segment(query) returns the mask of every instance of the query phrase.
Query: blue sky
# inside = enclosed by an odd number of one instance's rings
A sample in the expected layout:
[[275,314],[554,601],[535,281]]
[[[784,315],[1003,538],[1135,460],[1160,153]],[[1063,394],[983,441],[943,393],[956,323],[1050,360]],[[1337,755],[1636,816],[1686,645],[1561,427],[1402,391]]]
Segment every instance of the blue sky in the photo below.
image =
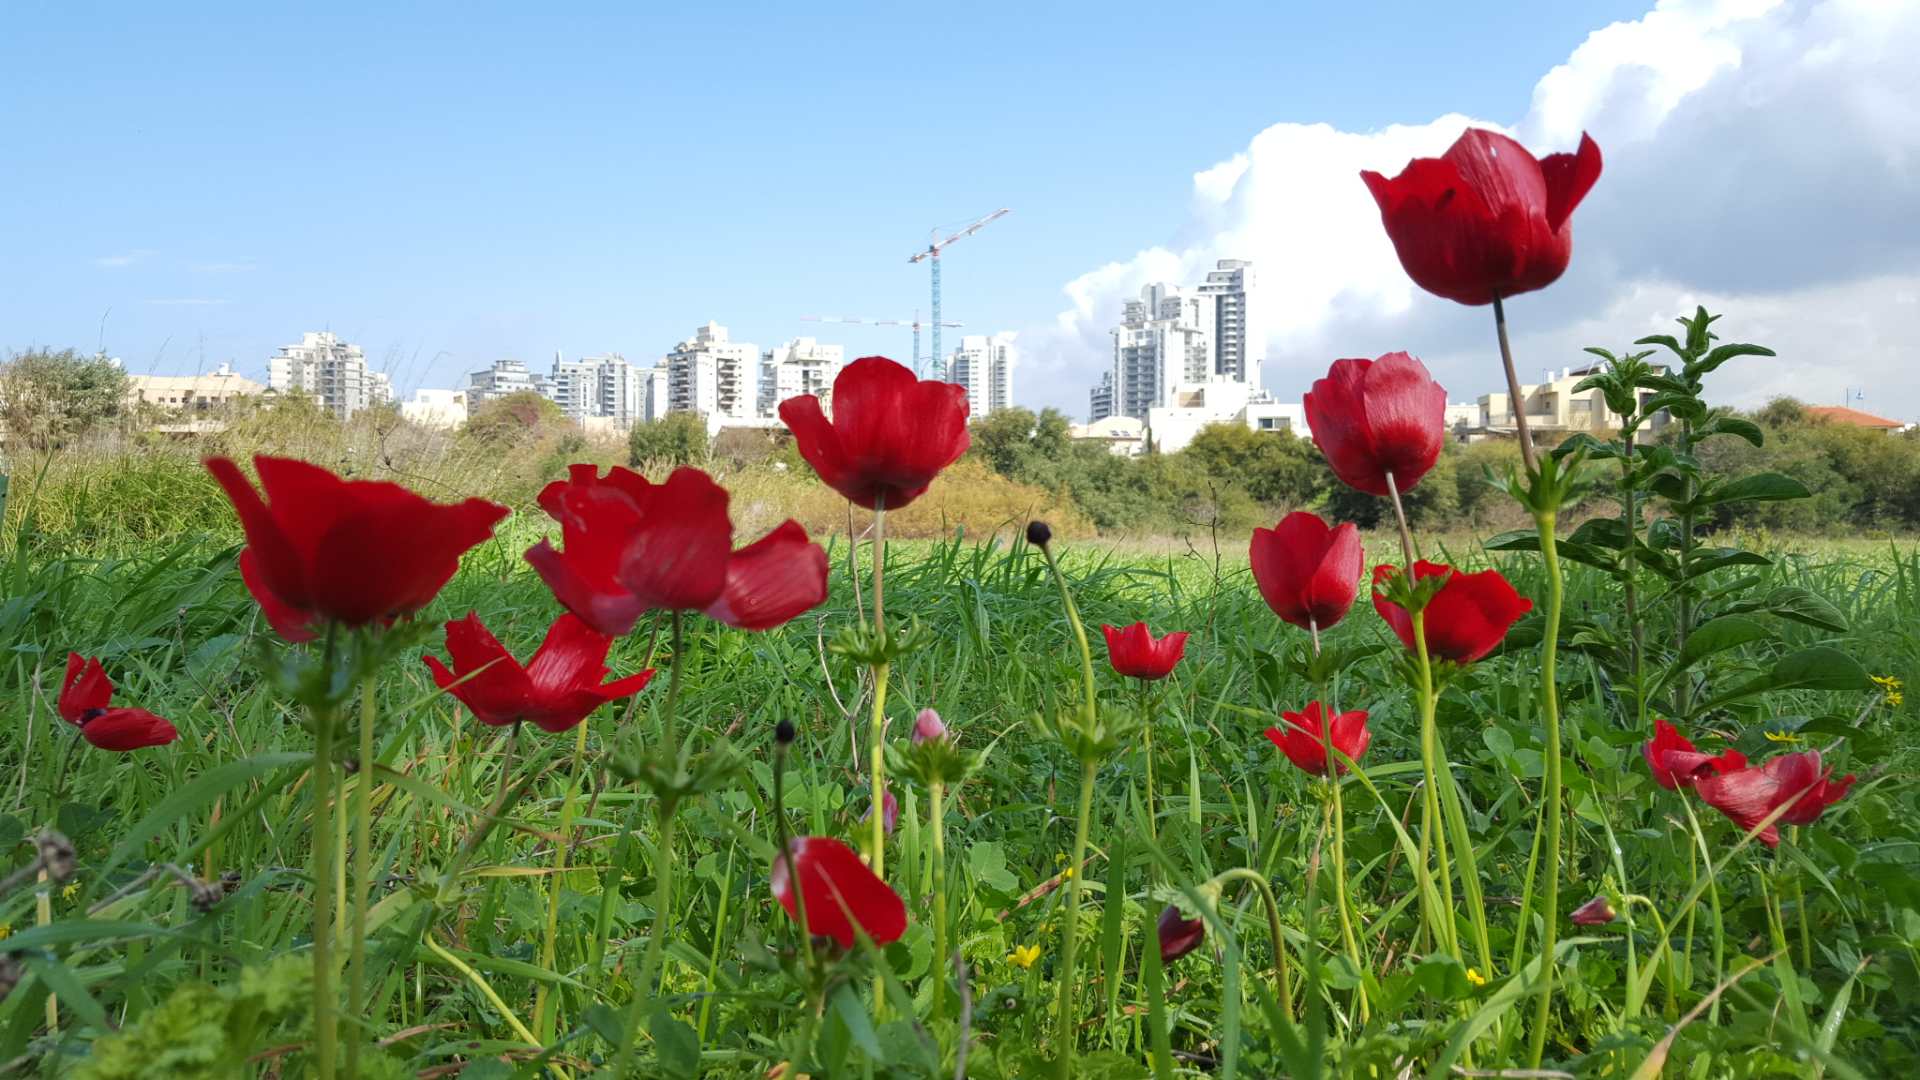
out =
[[[926,268],[905,263],[933,225],[959,223],[1003,205],[1015,213],[952,250],[946,273],[946,315],[976,332],[1046,326],[1064,309],[1067,282],[1153,246],[1194,240],[1194,173],[1243,151],[1260,131],[1283,121],[1361,132],[1455,113],[1518,125],[1539,79],[1599,27],[1643,14],[1647,4],[1217,4],[1207,5],[680,5],[531,14],[524,5],[335,5],[306,13],[259,5],[12,5],[0,44],[0,111],[9,160],[0,211],[0,349],[103,344],[135,371],[188,372],[226,360],[257,374],[275,346],[327,326],[358,342],[405,387],[454,384],[465,371],[509,355],[542,364],[553,351],[656,357],[708,318],[763,346],[804,333],[844,341],[853,352],[909,353],[907,334],[816,326],[803,313],[903,317],[927,305]],[[1098,340],[1027,378],[1021,397],[1075,401]]]

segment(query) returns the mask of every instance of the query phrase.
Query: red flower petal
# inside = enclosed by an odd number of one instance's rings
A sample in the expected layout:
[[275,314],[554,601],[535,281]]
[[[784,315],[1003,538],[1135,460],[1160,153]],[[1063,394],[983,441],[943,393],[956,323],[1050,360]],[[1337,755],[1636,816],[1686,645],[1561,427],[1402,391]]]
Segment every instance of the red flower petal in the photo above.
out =
[[1547,190],[1546,216],[1549,226],[1556,231],[1560,230],[1585,196],[1597,181],[1602,171],[1601,153],[1596,143],[1584,132],[1576,154],[1557,153],[1548,155],[1539,162]]
[[775,855],[770,882],[772,892],[791,918],[798,918],[792,877],[797,877],[805,903],[808,934],[833,938],[843,949],[854,947],[856,926],[879,947],[897,940],[905,933],[907,918],[904,901],[863,863],[859,856],[838,839],[808,836],[792,838],[788,848],[793,866],[790,877],[788,859]]
[[826,601],[828,564],[824,549],[810,541],[805,530],[797,521],[788,520],[758,541],[733,553],[728,560],[725,586],[720,597],[705,610],[709,616],[729,626],[746,630],[764,630],[780,625]]
[[91,744],[98,748],[115,752],[124,752],[170,743],[177,738],[177,730],[170,722],[144,709],[134,708],[108,708],[81,725],[81,734]]
[[1280,618],[1304,629],[1315,626],[1323,630],[1337,624],[1348,613],[1356,597],[1364,556],[1357,529],[1349,523],[1330,529],[1324,520],[1311,513],[1298,511],[1288,514],[1273,529],[1255,528],[1250,545],[1251,570],[1264,600]]
[[1434,466],[1444,445],[1446,394],[1418,360],[1401,351],[1375,359],[1336,359],[1325,378],[1316,381],[1302,402],[1313,438],[1338,478],[1355,489],[1382,497],[1389,495],[1388,472],[1404,495]]
[[256,549],[250,546],[240,554],[239,563],[243,583],[253,597],[270,626],[285,640],[297,644],[318,638],[321,617],[314,611],[293,606],[274,593],[263,577]]
[[[1449,567],[1424,561],[1415,563],[1415,580],[1444,575],[1448,580],[1429,603],[1422,616],[1429,655],[1464,665],[1481,659],[1499,645],[1514,622],[1532,608],[1531,601],[1519,596],[1499,571],[1489,570],[1464,575]],[[1416,649],[1410,616],[1397,604],[1390,603],[1376,590],[1373,605],[1408,650]],[[1374,568],[1375,587],[1397,569],[1384,565]]]
[[81,725],[88,712],[108,708],[114,688],[97,658],[84,658],[77,653],[70,652],[61,690],[56,702],[56,712],[69,724]]
[[1102,628],[1108,647],[1110,663],[1115,671],[1122,676],[1151,680],[1165,678],[1183,657],[1185,644],[1189,636],[1187,632],[1173,632],[1156,642],[1145,622],[1137,622],[1123,629],[1104,624]]
[[959,458],[971,443],[966,427],[969,410],[965,389],[958,385],[916,378],[910,370],[884,357],[863,357],[844,367],[833,384],[833,418],[829,423],[817,398],[807,395],[783,401],[778,412],[795,436],[796,448],[826,484],[866,509],[904,507],[925,492],[938,473]]

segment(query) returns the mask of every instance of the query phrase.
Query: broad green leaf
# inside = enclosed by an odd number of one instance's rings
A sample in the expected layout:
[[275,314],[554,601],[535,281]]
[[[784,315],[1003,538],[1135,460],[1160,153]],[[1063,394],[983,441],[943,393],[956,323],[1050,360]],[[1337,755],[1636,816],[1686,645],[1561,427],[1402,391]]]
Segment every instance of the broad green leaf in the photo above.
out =
[[1842,633],[1849,629],[1845,617],[1836,606],[1817,594],[1798,586],[1780,586],[1770,591],[1763,597],[1740,600],[1723,609],[1727,613],[1763,613],[1833,632]]
[[1776,356],[1774,350],[1761,346],[1744,343],[1731,343],[1715,347],[1703,357],[1686,365],[1686,374],[1694,378],[1711,372],[1728,360],[1740,356]]
[[1696,715],[1738,700],[1771,691],[1790,690],[1827,690],[1832,691],[1865,690],[1871,687],[1868,674],[1856,659],[1847,652],[1833,646],[1814,646],[1781,657],[1767,673],[1696,706]]
[[1752,501],[1780,501],[1810,497],[1810,492],[1800,481],[1783,474],[1769,472],[1743,477],[1714,487],[1698,498],[1701,505],[1716,505]]
[[[692,1026],[662,1009],[654,1013],[649,1026],[649,1031],[653,1038],[656,1060],[665,1075],[683,1080],[691,1080],[698,1075],[700,1062],[700,1049],[698,1036]],[[851,996],[844,985],[836,998],[836,1005],[840,996]],[[869,1024],[865,1029],[868,1040],[872,1040],[872,1030]],[[872,1052],[877,1058],[878,1051],[877,1041],[873,1041]],[[865,1024],[865,1012],[860,1010],[861,1021]],[[860,1041],[863,1049],[868,1047],[869,1041]]]
[[1689,635],[1680,656],[1669,669],[1669,676],[1690,667],[1705,657],[1754,641],[1772,637],[1772,631],[1765,624],[1737,615],[1724,615],[1707,621],[1694,629]]

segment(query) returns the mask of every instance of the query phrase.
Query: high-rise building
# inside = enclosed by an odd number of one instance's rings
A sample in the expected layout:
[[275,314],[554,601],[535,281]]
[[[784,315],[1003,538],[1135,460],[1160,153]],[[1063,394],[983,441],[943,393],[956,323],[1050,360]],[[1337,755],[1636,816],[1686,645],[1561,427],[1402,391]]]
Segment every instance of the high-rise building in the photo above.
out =
[[966,387],[971,417],[977,419],[1012,406],[1013,370],[1016,360],[1015,349],[1010,339],[1003,335],[989,336],[971,335],[963,338],[960,347],[951,354],[946,363],[946,381]]
[[1097,423],[1115,415],[1114,388],[1114,372],[1110,368],[1102,374],[1099,382],[1089,392],[1089,424]]
[[1196,291],[1214,298],[1214,346],[1213,373],[1218,378],[1247,383],[1257,388],[1261,381],[1261,367],[1264,360],[1264,338],[1254,324],[1252,297],[1255,281],[1252,263],[1246,260],[1220,259]]
[[719,420],[754,420],[759,403],[757,380],[761,355],[755,345],[730,341],[726,327],[710,322],[697,329],[694,338],[679,343],[667,357],[670,411],[689,411],[701,413],[711,422]]
[[578,421],[597,415],[597,406],[599,365],[592,358],[582,361],[567,362],[557,351],[543,393],[551,400],[571,419]]
[[801,337],[769,350],[762,355],[758,392],[758,411],[763,418],[776,416],[779,403],[793,397],[812,394],[826,401],[830,396],[832,384],[845,363],[843,346],[820,343],[809,337]]
[[1140,299],[1125,304],[1121,325],[1113,329],[1113,414],[1145,419],[1150,409],[1166,404],[1178,385],[1211,381],[1214,365],[1215,296],[1184,292],[1177,286],[1161,283],[1143,287]]
[[385,373],[369,370],[362,350],[359,346],[340,341],[335,333],[324,332],[305,332],[300,343],[281,347],[276,355],[270,358],[268,388],[276,393],[298,393],[314,398],[320,405],[343,420],[370,406],[389,403],[392,399],[391,381]]
[[586,357],[569,362],[556,352],[551,374],[542,391],[572,419],[582,422],[591,419],[605,420],[615,430],[623,430],[646,418],[646,377],[643,370],[634,366],[618,353]]
[[639,370],[644,396],[643,419],[648,422],[659,420],[670,411],[670,371],[664,360],[659,366]]
[[469,373],[468,402],[471,407],[515,393],[530,391],[546,396],[550,396],[546,378],[538,373],[531,372],[522,361],[503,358],[494,362],[489,368]]

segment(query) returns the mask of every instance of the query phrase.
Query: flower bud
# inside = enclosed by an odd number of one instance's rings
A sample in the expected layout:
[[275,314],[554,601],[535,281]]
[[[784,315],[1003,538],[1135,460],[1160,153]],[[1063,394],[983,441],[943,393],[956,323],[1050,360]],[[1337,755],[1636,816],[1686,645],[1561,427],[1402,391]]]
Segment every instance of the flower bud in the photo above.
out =
[[783,718],[778,721],[775,732],[776,740],[782,746],[792,745],[797,736],[797,732],[793,724],[790,720]]
[[930,707],[921,710],[917,716],[911,738],[912,743],[916,745],[932,740],[947,738],[948,730],[937,711]]
[[1599,926],[1609,924],[1617,918],[1617,914],[1605,895],[1599,895],[1577,908],[1569,916],[1574,924],[1584,926]]
[[1037,519],[1029,522],[1026,531],[1026,538],[1028,543],[1034,546],[1045,548],[1053,536],[1050,527],[1043,521]]

